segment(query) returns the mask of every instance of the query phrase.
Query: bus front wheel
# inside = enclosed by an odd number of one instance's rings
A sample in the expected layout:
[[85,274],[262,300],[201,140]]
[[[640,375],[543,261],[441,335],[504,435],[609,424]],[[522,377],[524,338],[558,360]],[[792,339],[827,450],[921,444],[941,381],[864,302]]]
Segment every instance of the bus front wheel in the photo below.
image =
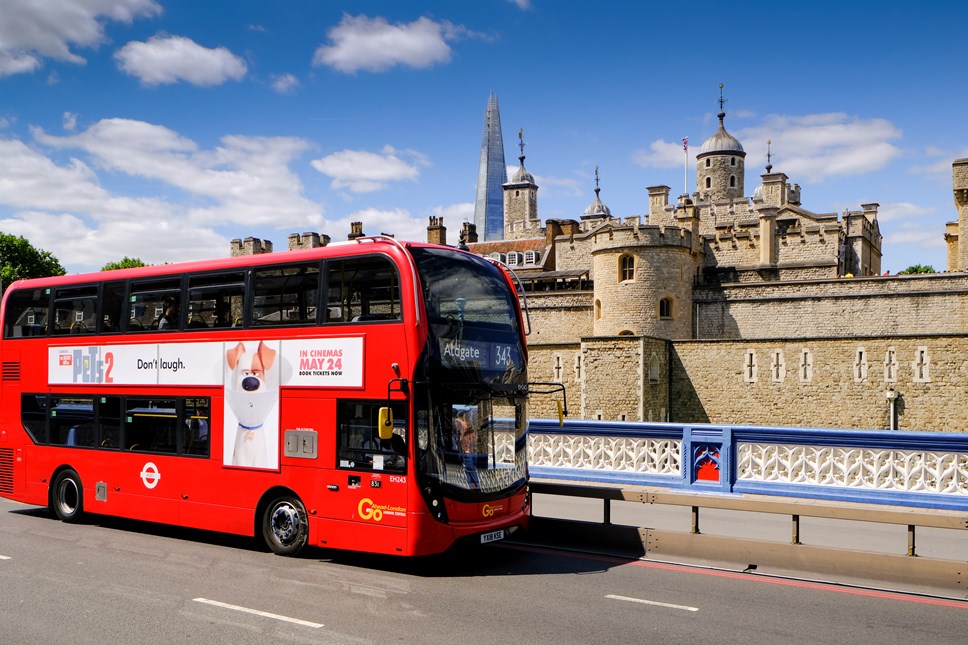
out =
[[69,523],[76,523],[83,517],[83,491],[79,475],[72,469],[65,469],[58,474],[54,481],[50,504],[52,512],[59,520]]
[[297,554],[306,544],[308,537],[308,516],[304,505],[297,497],[284,496],[276,499],[267,505],[262,518],[263,537],[268,547],[276,554],[289,556]]

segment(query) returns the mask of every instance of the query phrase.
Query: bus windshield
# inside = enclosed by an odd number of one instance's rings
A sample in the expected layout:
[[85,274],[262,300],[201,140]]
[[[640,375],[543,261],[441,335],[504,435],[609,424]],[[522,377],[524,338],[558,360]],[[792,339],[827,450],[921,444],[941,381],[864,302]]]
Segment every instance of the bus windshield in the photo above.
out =
[[450,249],[420,248],[413,250],[424,293],[430,332],[426,350],[416,373],[418,389],[415,401],[418,467],[427,484],[442,487],[447,495],[465,499],[494,497],[523,484],[526,477],[527,385],[525,350],[520,329],[516,297],[500,269],[480,257]]
[[526,408],[522,400],[481,391],[460,391],[441,386],[429,385],[417,400],[417,445],[422,475],[445,487],[452,497],[480,495],[483,499],[489,495],[504,493],[522,484],[526,475]]

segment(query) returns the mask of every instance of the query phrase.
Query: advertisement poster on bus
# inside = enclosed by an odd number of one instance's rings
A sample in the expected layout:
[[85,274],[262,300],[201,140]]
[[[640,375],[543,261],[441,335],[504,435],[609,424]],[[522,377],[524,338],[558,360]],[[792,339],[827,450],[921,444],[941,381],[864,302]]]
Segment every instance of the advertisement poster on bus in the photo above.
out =
[[246,341],[228,345],[223,359],[224,371],[224,421],[223,464],[252,468],[275,469],[279,465],[279,408],[281,373],[284,360],[281,354],[279,341]]
[[223,464],[230,466],[278,470],[280,446],[280,387],[363,388],[364,340],[362,336],[290,340],[257,340],[180,343],[154,343],[50,347],[48,355],[48,383],[52,385],[90,384],[112,386],[180,386],[221,387],[223,395]]

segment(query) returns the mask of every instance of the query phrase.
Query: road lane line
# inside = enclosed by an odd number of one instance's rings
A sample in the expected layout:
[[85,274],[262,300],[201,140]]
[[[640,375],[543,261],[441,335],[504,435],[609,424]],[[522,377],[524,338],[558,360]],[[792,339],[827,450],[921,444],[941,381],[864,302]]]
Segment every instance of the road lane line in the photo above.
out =
[[695,612],[699,611],[699,608],[695,607],[672,604],[635,598],[616,595],[606,595],[605,597],[609,599],[619,600],[655,606]]
[[202,603],[218,607],[269,618],[292,623],[312,628],[320,628],[325,626],[322,624],[271,613],[212,600],[203,598],[195,598],[193,601]]
[[12,559],[11,556],[8,556],[0,555],[0,560],[7,560]]

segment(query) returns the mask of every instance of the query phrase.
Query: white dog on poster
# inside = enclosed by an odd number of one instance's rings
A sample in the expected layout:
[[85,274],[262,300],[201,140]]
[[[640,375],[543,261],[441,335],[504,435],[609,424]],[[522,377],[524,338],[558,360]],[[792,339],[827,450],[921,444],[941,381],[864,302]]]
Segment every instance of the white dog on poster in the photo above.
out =
[[[226,459],[226,464],[257,468],[276,468],[276,449],[270,453],[268,442],[277,440],[276,423],[267,423],[267,417],[279,399],[279,379],[276,351],[260,340],[255,351],[247,350],[246,345],[240,342],[226,352],[224,390],[226,405],[237,420],[234,448],[230,459]],[[226,441],[231,436],[226,428]]]

